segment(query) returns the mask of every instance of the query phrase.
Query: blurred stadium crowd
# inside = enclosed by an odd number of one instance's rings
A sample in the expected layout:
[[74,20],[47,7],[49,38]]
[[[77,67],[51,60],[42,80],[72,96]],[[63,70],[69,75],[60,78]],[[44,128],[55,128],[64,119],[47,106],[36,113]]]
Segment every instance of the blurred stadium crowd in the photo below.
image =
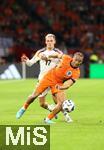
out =
[[7,62],[20,62],[20,57],[24,52],[27,56],[32,57],[33,53],[44,46],[44,38],[47,33],[54,33],[57,39],[57,43],[56,47],[60,48],[62,50],[66,53],[71,54],[77,51],[82,51],[85,55],[85,63],[88,64],[91,62],[104,63],[104,0],[62,0],[56,0],[58,1],[50,0],[0,0],[0,64],[3,64]]

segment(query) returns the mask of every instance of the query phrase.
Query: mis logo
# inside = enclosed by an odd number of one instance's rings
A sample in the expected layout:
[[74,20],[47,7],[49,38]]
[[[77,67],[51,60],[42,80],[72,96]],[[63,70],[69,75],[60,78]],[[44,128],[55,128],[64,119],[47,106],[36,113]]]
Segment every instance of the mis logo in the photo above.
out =
[[66,75],[69,76],[73,75],[72,74],[72,72],[71,71],[67,71]]
[[0,125],[0,150],[31,150],[35,149],[38,150],[50,150],[50,126],[44,125],[30,125],[32,126],[26,125],[20,125],[22,126],[14,125],[15,126],[11,125],[3,126]]

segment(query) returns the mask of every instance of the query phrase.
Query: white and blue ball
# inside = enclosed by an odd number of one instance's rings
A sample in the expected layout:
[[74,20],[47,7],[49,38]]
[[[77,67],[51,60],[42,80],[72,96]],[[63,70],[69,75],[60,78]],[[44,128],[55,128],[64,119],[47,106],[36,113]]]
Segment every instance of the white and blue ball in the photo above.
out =
[[63,112],[64,111],[70,112],[73,111],[75,109],[75,105],[73,101],[71,100],[65,100],[62,105]]

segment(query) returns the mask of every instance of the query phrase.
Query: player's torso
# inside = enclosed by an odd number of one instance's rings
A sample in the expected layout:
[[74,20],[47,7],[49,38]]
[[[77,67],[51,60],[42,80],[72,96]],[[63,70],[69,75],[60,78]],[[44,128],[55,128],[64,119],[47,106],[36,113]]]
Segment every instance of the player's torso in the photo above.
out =
[[[42,78],[45,73],[46,75],[46,71],[47,72],[51,69],[55,67],[59,62],[59,59],[55,58],[52,58],[52,59],[48,61],[42,60],[40,60],[40,71],[39,78]],[[43,54],[47,56],[54,55],[60,52],[61,54],[61,52],[56,50],[56,49],[51,50],[47,50],[43,49],[45,50],[41,52]]]
[[56,79],[56,80],[64,82],[64,81],[69,79],[73,77],[72,76],[76,73],[79,73],[79,68],[76,68],[76,69],[71,66],[71,64],[72,58],[63,58],[61,62],[59,64],[54,70],[55,75]]

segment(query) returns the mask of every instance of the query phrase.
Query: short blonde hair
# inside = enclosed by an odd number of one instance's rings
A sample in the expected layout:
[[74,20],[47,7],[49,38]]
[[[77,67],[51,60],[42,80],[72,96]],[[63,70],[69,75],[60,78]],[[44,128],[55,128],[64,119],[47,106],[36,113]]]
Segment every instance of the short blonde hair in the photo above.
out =
[[45,38],[46,39],[48,37],[53,37],[56,41],[56,36],[53,34],[50,33],[46,35]]

